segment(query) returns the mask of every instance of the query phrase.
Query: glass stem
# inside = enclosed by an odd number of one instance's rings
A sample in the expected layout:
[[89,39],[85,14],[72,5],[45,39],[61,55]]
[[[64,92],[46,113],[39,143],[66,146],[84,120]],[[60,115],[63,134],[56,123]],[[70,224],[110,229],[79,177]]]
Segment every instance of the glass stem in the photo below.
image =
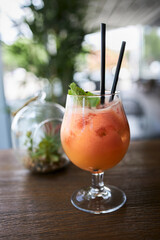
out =
[[102,173],[92,173],[92,189],[93,189],[98,192],[103,192],[104,188],[104,180],[103,182],[104,176],[104,172],[100,172]]

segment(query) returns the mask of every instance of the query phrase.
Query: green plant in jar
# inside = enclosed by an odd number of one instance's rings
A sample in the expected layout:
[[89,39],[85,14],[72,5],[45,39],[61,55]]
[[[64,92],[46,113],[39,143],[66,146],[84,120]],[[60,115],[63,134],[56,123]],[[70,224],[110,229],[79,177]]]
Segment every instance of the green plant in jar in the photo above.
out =
[[24,165],[28,169],[33,172],[42,172],[42,173],[54,171],[67,165],[69,161],[64,152],[61,146],[60,137],[60,130],[63,116],[64,112],[64,108],[60,105],[56,103],[49,103],[41,99],[37,99],[36,101],[30,101],[26,103],[19,109],[15,112],[14,117],[12,123],[12,139],[13,149],[15,150],[16,158],[20,160]]
[[[25,145],[27,148],[27,155],[25,156],[24,157],[23,161],[26,167],[31,170],[33,171],[40,172],[48,172],[52,170],[56,170],[57,168],[61,168],[65,163],[66,159],[64,158],[63,153],[61,150],[61,144],[60,139],[58,133],[57,136],[54,131],[54,134],[53,135],[53,130],[49,121],[48,123],[45,123],[45,127],[49,127],[49,129],[45,130],[45,132],[43,136],[36,145],[35,147],[34,144],[34,137],[31,131],[27,131],[26,136]],[[59,130],[60,126],[57,127],[59,128],[54,130],[55,131],[60,131]]]

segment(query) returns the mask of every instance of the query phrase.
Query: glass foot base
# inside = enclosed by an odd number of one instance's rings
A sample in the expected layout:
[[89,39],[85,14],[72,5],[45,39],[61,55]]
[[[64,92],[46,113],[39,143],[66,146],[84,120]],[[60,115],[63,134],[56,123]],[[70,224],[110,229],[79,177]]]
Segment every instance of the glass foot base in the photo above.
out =
[[74,192],[71,198],[71,202],[74,206],[80,210],[91,213],[96,214],[107,213],[112,212],[117,210],[125,204],[126,200],[126,196],[124,192],[116,187],[108,185],[107,187],[105,186],[102,191],[100,191],[91,187],[89,188],[80,189],[80,190]]

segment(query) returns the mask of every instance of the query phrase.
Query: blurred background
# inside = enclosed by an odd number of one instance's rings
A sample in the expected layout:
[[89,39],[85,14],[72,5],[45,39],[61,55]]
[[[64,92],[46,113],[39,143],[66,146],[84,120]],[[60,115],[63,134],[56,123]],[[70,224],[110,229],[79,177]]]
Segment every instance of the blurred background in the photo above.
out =
[[130,125],[132,140],[151,139],[160,137],[160,9],[159,0],[87,0],[16,0],[12,1],[8,0],[0,0],[0,54],[0,149],[12,148],[10,133],[10,128],[12,119],[11,113],[21,106],[39,91],[45,91],[47,94],[47,100],[57,102],[64,106],[69,84],[74,80],[80,87],[90,91],[99,89],[100,85],[100,23],[103,22],[107,24],[106,40],[106,89],[110,89],[112,84],[121,44],[122,40],[127,42],[125,54],[121,68],[120,77],[117,89],[121,91],[124,106]]

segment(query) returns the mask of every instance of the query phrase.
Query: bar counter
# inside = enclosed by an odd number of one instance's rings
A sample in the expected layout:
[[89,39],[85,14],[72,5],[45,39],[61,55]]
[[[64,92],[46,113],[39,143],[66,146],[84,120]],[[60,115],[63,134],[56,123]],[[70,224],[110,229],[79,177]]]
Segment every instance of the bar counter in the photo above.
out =
[[70,197],[74,191],[83,186],[91,185],[91,174],[76,167],[71,163],[65,168],[56,172],[48,174],[32,174],[22,166],[20,162],[16,160],[13,150],[0,150],[0,239],[4,239],[8,240],[43,239],[83,240],[88,239],[97,240],[101,239],[106,240],[160,240],[160,140],[149,140],[147,141],[135,141],[131,142],[128,152],[122,161],[115,167],[105,172],[104,180],[106,184],[114,185],[120,188],[126,193],[127,201],[125,205],[117,211],[106,214],[95,215],[83,212],[73,207],[70,201]]

